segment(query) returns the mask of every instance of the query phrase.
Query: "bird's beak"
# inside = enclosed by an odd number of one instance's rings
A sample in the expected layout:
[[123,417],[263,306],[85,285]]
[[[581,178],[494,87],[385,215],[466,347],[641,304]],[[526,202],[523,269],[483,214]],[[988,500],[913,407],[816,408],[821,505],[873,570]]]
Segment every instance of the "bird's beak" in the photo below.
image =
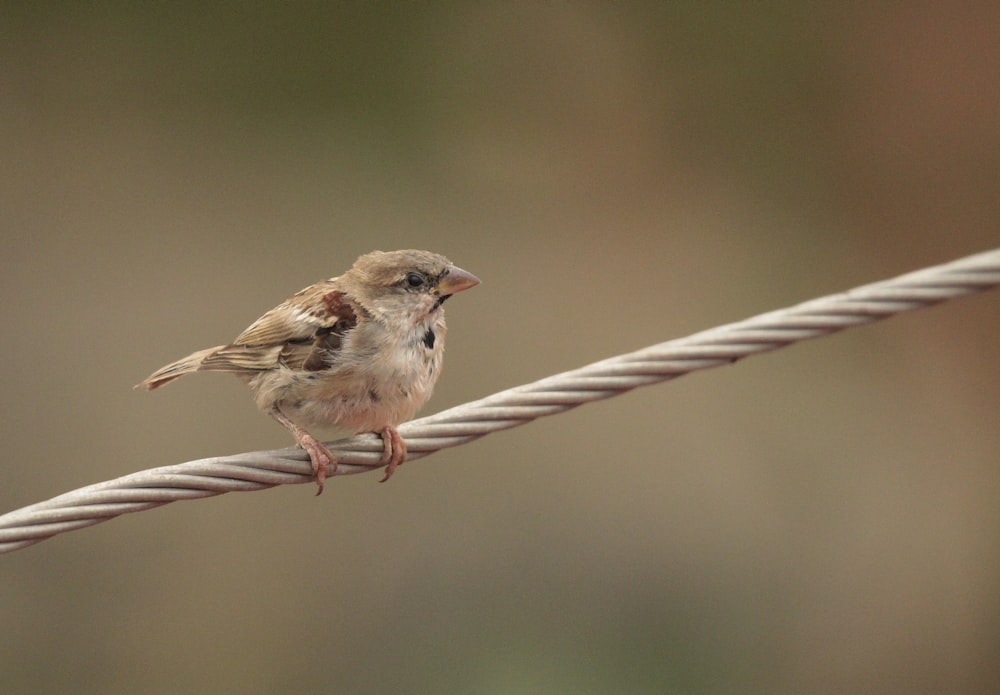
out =
[[442,278],[438,285],[438,292],[443,298],[478,285],[480,281],[476,276],[462,269],[452,265],[453,266],[449,266],[447,274]]

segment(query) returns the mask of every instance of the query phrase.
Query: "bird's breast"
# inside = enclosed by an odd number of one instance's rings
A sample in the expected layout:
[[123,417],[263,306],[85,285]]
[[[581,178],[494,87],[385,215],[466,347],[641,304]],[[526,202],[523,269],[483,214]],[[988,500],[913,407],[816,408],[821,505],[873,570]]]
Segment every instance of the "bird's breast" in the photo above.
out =
[[309,427],[335,426],[352,432],[377,431],[388,425],[395,426],[412,418],[431,395],[442,366],[445,328],[443,319],[439,318],[396,334],[384,330],[354,331],[346,336],[339,352],[328,369],[312,372],[282,368],[256,376],[257,384],[251,383],[262,410],[278,404],[282,411],[300,426]]

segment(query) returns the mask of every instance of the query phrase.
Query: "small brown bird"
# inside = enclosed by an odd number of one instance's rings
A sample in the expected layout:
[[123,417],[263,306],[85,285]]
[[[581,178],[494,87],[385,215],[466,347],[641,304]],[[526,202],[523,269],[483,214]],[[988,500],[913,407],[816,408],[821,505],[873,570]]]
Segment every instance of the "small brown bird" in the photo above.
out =
[[406,458],[406,444],[394,427],[407,420],[427,401],[441,372],[446,329],[443,302],[452,295],[479,284],[479,279],[438,254],[417,250],[377,251],[361,256],[345,274],[308,286],[262,316],[228,345],[201,350],[156,371],[135,388],[155,389],[193,371],[233,372],[249,385],[258,406],[290,431],[299,445],[308,452],[320,495],[331,463],[336,472],[336,457],[304,428],[334,425],[354,433],[379,432],[384,442],[383,464],[387,466],[383,483]]

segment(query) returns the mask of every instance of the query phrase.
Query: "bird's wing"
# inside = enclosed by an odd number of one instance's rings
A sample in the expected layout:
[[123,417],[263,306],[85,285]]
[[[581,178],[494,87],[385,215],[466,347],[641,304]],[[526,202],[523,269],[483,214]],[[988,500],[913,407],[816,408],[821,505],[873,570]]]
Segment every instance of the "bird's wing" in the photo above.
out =
[[282,363],[294,369],[318,370],[327,367],[332,352],[339,348],[343,333],[353,327],[357,320],[355,305],[346,294],[338,289],[335,280],[326,280],[306,288],[262,316],[238,336],[231,344],[216,351],[204,359],[201,365],[202,370],[238,371],[271,369]]
[[199,351],[158,370],[136,387],[155,389],[188,373],[199,371],[221,371],[246,375],[284,365],[292,369],[313,371],[328,368],[335,358],[345,332],[354,327],[357,320],[355,305],[347,294],[339,290],[336,279],[318,283],[303,290],[262,316],[249,327],[231,344]]
[[343,293],[338,291],[331,280],[327,280],[305,288],[278,306],[264,314],[239,335],[233,342],[234,346],[262,347],[280,345],[290,342],[302,342],[311,338],[320,329],[333,327],[337,322],[354,315],[352,305],[344,299]]

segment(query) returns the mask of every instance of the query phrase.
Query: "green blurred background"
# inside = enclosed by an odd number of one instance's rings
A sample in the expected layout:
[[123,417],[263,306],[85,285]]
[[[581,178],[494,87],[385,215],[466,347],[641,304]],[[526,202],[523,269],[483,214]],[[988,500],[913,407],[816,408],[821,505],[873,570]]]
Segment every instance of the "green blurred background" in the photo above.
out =
[[[14,509],[74,488],[149,467],[290,444],[236,380],[206,374],[150,395],[130,386],[167,361],[232,338],[263,311],[308,283],[337,274],[367,250],[415,247],[439,251],[482,278],[483,285],[449,303],[448,368],[424,414],[611,355],[999,245],[1000,8],[994,3],[232,3],[4,3],[0,25],[0,209],[4,408],[0,510]],[[374,474],[337,479],[318,500],[309,485],[179,503],[59,537],[0,558],[0,691],[7,693],[388,693],[983,693],[1000,691],[1000,295],[994,291],[591,405],[413,463],[382,487]]]

